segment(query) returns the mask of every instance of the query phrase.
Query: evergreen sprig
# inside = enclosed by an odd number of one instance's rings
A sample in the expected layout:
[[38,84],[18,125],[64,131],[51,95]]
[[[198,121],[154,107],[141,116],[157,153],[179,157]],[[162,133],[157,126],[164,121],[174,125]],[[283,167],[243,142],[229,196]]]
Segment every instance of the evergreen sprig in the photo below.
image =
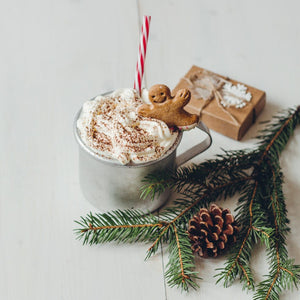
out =
[[107,213],[94,215],[91,213],[77,222],[80,228],[75,230],[77,235],[84,243],[95,244],[113,241],[122,242],[143,242],[152,243],[147,253],[146,259],[157,252],[161,243],[168,243],[169,260],[165,274],[167,282],[170,286],[178,286],[184,290],[197,287],[196,279],[199,277],[195,271],[194,259],[187,233],[188,220],[202,207],[206,207],[217,200],[231,198],[236,192],[240,193],[236,214],[236,218],[241,228],[237,241],[230,249],[224,267],[218,270],[218,282],[222,281],[227,288],[238,277],[245,289],[255,289],[255,284],[250,264],[253,247],[258,243],[263,243],[267,250],[267,256],[269,264],[269,273],[264,281],[260,282],[257,287],[254,299],[279,299],[280,293],[299,284],[300,278],[300,266],[294,264],[293,260],[289,258],[286,246],[286,236],[290,230],[284,195],[282,191],[283,177],[279,161],[279,156],[285,147],[295,128],[300,122],[300,107],[294,109],[290,109],[274,117],[258,137],[259,141],[257,148],[235,151],[227,151],[213,159],[200,164],[183,167],[175,171],[152,174],[145,178],[141,197],[155,197],[166,189],[170,189],[179,194],[178,199],[174,201],[173,205],[163,210],[159,216],[150,214],[146,215],[137,210],[114,211]]
[[168,248],[169,256],[169,260],[167,264],[167,270],[165,274],[166,281],[171,287],[176,286],[180,287],[184,290],[187,290],[189,286],[197,289],[198,285],[195,281],[196,278],[199,278],[194,270],[195,268],[194,262],[194,258],[187,235],[186,231],[180,228],[178,228],[173,224],[171,228],[170,242]]
[[159,221],[157,217],[150,214],[146,215],[142,212],[137,210],[118,210],[102,214],[88,214],[85,218],[81,217],[81,220],[75,222],[82,228],[74,230],[78,238],[79,239],[83,239],[83,243],[85,244],[89,243],[89,245],[115,241],[131,243],[134,242],[149,242],[154,240],[157,235],[159,235],[164,226],[164,222]]

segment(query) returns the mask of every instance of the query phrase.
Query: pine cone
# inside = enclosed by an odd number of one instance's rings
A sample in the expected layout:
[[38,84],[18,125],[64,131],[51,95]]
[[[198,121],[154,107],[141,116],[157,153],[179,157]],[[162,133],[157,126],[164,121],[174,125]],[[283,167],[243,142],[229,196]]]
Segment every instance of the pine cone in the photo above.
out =
[[192,247],[193,252],[198,253],[202,257],[215,257],[226,250],[229,246],[236,242],[236,237],[238,233],[238,227],[236,222],[234,218],[229,209],[223,209],[214,204],[213,203],[208,211],[206,208],[201,208],[199,212],[189,221],[188,235],[191,240],[192,244],[191,249]]

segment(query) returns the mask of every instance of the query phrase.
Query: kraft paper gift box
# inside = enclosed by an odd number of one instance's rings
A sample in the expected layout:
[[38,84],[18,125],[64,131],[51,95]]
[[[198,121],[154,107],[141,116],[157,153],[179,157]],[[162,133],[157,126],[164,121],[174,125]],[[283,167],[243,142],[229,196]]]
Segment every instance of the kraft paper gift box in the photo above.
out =
[[265,106],[266,98],[265,92],[231,79],[196,66],[192,66],[186,75],[182,78],[173,91],[174,95],[179,89],[186,88],[191,91],[191,101],[183,108],[188,112],[200,115],[200,119],[211,129],[231,138],[238,140],[242,138],[252,124],[255,122],[256,118]]

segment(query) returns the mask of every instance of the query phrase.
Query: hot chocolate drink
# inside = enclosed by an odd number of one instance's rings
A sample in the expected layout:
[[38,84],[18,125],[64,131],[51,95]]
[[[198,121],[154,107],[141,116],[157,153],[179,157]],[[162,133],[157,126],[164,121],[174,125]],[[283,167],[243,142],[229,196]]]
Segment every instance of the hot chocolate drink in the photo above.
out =
[[168,126],[163,121],[138,115],[137,111],[139,106],[144,103],[148,103],[147,92],[144,91],[145,97],[140,97],[134,89],[120,89],[106,96],[98,96],[94,99],[84,103],[81,114],[77,122],[77,127],[81,138],[85,145],[92,149],[99,156],[118,161],[122,164],[126,164],[133,163],[137,164],[155,160],[163,156],[172,146],[175,142],[178,136],[178,132],[170,130]]

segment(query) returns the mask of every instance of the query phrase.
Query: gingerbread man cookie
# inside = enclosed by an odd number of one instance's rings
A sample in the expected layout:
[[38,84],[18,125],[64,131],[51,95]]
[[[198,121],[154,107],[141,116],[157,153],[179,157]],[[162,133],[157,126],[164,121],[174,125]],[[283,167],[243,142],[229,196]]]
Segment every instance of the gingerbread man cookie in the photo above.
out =
[[170,89],[165,85],[158,84],[151,87],[149,91],[149,99],[152,104],[144,104],[140,106],[138,110],[138,114],[145,117],[149,117],[161,120],[165,122],[170,128],[175,126],[181,129],[190,129],[196,126],[200,118],[196,115],[187,112],[182,108],[190,102],[191,94],[188,89],[180,89],[173,98],[171,95]]

